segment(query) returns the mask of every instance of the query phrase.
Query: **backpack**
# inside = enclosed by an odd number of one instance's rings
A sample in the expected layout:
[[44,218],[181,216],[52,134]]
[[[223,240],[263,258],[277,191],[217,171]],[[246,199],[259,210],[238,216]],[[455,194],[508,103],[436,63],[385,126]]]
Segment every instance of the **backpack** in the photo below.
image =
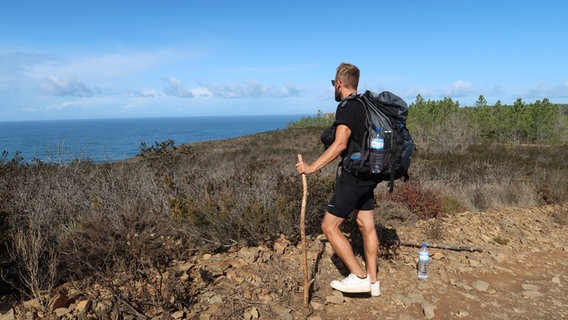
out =
[[[368,90],[351,98],[360,100],[366,108],[366,129],[358,143],[352,139],[341,164],[345,170],[355,175],[377,175],[380,181],[389,181],[389,191],[393,193],[394,181],[403,177],[405,182],[409,179],[408,171],[411,161],[414,148],[414,143],[406,125],[408,114],[408,106],[404,100],[391,92],[385,91],[377,94]],[[384,136],[384,149],[375,151],[370,148],[372,139],[375,133],[375,128],[381,128]],[[369,162],[370,158],[378,153],[381,160],[379,165],[381,173],[371,173]],[[321,138],[324,145],[329,145],[330,132],[335,131],[333,127],[325,131]]]

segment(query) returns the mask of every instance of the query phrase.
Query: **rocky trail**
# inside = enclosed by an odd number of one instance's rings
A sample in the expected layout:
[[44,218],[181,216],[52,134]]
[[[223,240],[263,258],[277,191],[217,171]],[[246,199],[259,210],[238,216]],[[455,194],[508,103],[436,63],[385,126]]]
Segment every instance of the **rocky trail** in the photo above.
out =
[[[322,237],[308,239],[308,257],[310,273],[314,280],[310,294],[310,307],[304,307],[303,299],[302,247],[282,237],[272,246],[233,248],[226,253],[197,255],[189,261],[177,261],[172,264],[170,275],[190,286],[195,299],[190,306],[179,310],[158,309],[136,317],[116,317],[116,319],[296,319],[559,319],[568,319],[568,231],[565,208],[562,217],[558,215],[559,207],[548,206],[536,208],[508,208],[483,212],[466,212],[435,220],[386,224],[379,230],[383,253],[379,262],[379,277],[382,294],[378,297],[372,297],[368,294],[342,294],[331,289],[328,282],[344,277],[346,270],[336,258],[328,242]],[[115,302],[102,292],[92,295],[65,290],[54,303],[50,314],[40,313],[32,301],[13,307],[5,305],[0,310],[0,319],[86,319],[103,318]],[[479,252],[430,248],[431,261],[428,280],[417,280],[416,265],[419,249],[411,246],[387,247],[387,239],[398,239],[404,242],[440,244],[483,249]],[[349,235],[358,241],[356,232]]]

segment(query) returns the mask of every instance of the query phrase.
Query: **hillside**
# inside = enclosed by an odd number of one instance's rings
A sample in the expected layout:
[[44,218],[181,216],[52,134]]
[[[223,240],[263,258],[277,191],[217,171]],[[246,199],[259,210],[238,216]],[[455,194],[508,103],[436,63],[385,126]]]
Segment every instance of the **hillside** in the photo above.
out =
[[[430,248],[432,260],[429,280],[419,281],[416,276],[417,248],[401,245],[392,259],[379,259],[379,270],[382,292],[381,297],[371,297],[364,294],[344,295],[332,290],[327,283],[342,276],[343,266],[333,256],[328,243],[322,237],[310,238],[308,246],[309,268],[315,274],[311,297],[311,308],[305,308],[303,304],[301,260],[301,245],[294,245],[283,236],[271,246],[233,247],[229,252],[214,254],[199,254],[186,261],[173,261],[165,273],[193,290],[193,307],[170,313],[158,308],[144,315],[150,319],[291,319],[520,319],[562,319],[568,311],[568,247],[565,242],[568,232],[565,221],[558,221],[559,207],[546,206],[537,208],[507,208],[482,212],[466,212],[436,221],[432,220],[399,226],[395,229],[387,227],[379,229],[382,235],[395,232],[403,242],[426,242],[461,246],[483,250],[483,252],[458,251]],[[100,314],[117,303],[108,291],[98,289],[96,285],[88,292],[77,292],[70,283],[57,288],[55,313],[66,319],[80,318],[81,314],[100,319]],[[31,319],[33,314],[35,301],[28,301],[16,308],[18,319]],[[432,223],[439,223],[437,239],[431,241],[425,233]],[[11,319],[11,312],[4,305],[0,319]]]
[[[335,164],[308,177],[309,192],[306,225],[309,242],[309,260],[314,276],[310,309],[303,306],[301,254],[298,226],[302,183],[294,168],[298,152],[309,162],[322,152],[318,128],[305,129],[281,130],[227,140],[176,146],[170,140],[142,150],[137,158],[103,165],[81,160],[65,166],[43,164],[23,165],[16,161],[1,163],[0,205],[2,241],[12,241],[11,256],[0,252],[3,278],[11,283],[10,295],[1,298],[0,320],[16,318],[113,319],[306,319],[419,319],[424,317],[485,319],[504,318],[556,318],[568,308],[566,285],[566,239],[568,184],[567,149],[536,146],[471,145],[459,151],[446,151],[420,144],[411,168],[411,183],[398,183],[391,197],[382,183],[377,190],[376,222],[381,240],[379,274],[384,293],[378,298],[339,295],[327,285],[345,271],[319,233],[322,210],[334,187]],[[474,252],[432,248],[431,277],[426,281],[417,281],[415,266],[418,249],[409,245],[423,243],[482,249]],[[343,231],[358,243],[359,234],[352,220],[347,222]]]

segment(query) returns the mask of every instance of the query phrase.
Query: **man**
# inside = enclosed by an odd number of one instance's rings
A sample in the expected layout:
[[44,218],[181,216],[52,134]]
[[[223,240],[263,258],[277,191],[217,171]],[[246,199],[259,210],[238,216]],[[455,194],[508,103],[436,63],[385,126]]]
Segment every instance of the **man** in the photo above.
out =
[[[342,168],[338,182],[323,219],[321,227],[323,232],[332,246],[335,252],[351,272],[345,279],[332,281],[330,285],[337,290],[350,293],[371,292],[372,296],[380,296],[380,285],[377,279],[377,267],[378,241],[373,215],[375,206],[374,190],[378,182],[376,177],[372,176],[354,175]],[[335,89],[335,99],[339,104],[336,111],[336,132],[334,141],[319,158],[312,163],[300,162],[295,165],[299,174],[310,174],[319,170],[340,156],[344,157],[349,144],[355,142],[359,143],[365,130],[366,112],[363,104],[356,99],[352,99],[357,93],[360,71],[356,66],[346,63],[341,63],[337,69],[335,79],[331,81]],[[341,231],[340,226],[354,211],[363,240],[366,270],[361,267],[355,256],[349,241]]]

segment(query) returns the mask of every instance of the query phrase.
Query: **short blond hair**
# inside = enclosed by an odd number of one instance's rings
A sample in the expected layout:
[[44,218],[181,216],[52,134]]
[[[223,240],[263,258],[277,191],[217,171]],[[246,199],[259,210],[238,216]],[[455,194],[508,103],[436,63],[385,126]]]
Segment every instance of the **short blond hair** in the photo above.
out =
[[355,65],[348,63],[342,62],[337,68],[336,74],[336,78],[340,79],[347,88],[353,89],[357,89],[360,76],[360,71]]

